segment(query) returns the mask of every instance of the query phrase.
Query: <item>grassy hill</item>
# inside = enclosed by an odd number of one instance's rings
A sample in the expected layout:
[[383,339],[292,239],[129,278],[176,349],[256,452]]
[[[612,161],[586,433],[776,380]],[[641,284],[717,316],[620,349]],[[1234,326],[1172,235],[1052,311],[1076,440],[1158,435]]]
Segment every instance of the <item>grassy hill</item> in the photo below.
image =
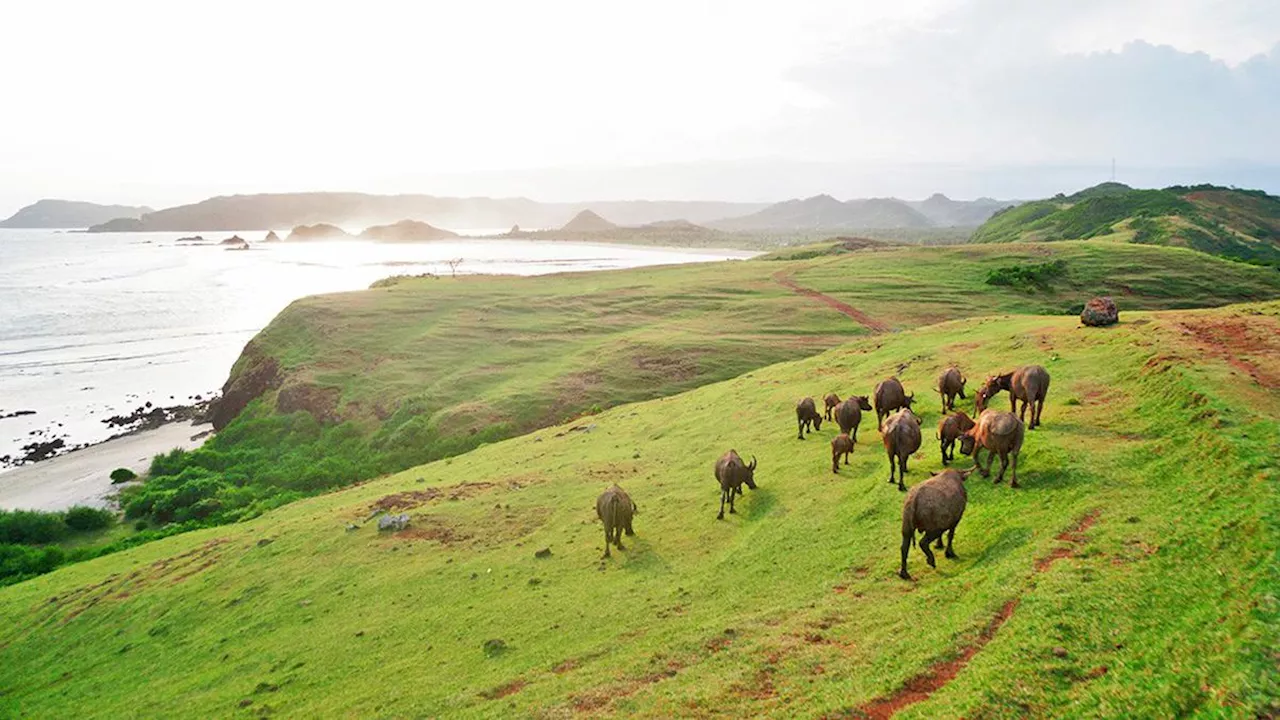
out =
[[[0,714],[44,717],[197,716],[735,716],[929,717],[1170,716],[1254,717],[1280,711],[1274,649],[1280,641],[1274,561],[1279,549],[1274,448],[1280,444],[1280,302],[1202,311],[1126,313],[1120,326],[1089,330],[1062,316],[982,317],[850,342],[813,357],[760,369],[673,397],[626,406],[276,510],[253,521],[190,533],[70,567],[0,590]],[[922,398],[927,440],[907,479],[914,485],[939,466],[931,431],[939,415],[927,389],[939,369],[954,361],[974,376],[1023,363],[1042,362],[1054,376],[1043,428],[1028,435],[1017,492],[975,477],[969,481],[970,505],[954,542],[960,558],[930,570],[912,550],[913,584],[895,578],[902,495],[890,487],[874,427],[865,421],[852,465],[832,476],[827,443],[834,428],[797,442],[792,407],[799,396],[869,391],[875,381],[894,372]],[[627,550],[604,563],[593,498],[614,480],[624,485],[641,508]],[[740,499],[739,514],[719,523],[711,463],[730,446],[759,458],[758,489]],[[412,287],[320,299],[294,307],[320,316],[335,303],[407,303]],[[365,519],[378,507],[411,514],[409,530],[380,534]]]
[[[530,278],[469,277],[461,280],[404,279],[368,291],[306,298],[292,305],[251,342],[233,370],[225,395],[249,404],[199,451],[175,453],[156,462],[149,483],[124,495],[127,515],[157,522],[234,522],[303,496],[437,459],[620,404],[671,395],[781,361],[802,358],[874,332],[911,328],[957,318],[1005,313],[1075,314],[1090,295],[1116,294],[1123,311],[1203,306],[1280,297],[1280,278],[1275,273],[1179,249],[1094,243],[926,248],[874,245],[851,253],[847,243],[816,248],[810,260],[748,261]],[[1060,275],[1041,287],[1010,287],[986,284],[992,274],[1048,260],[1061,263]],[[226,401],[218,425],[235,414],[236,404]]]
[[1258,191],[1211,186],[1175,186],[1161,190],[1137,190],[1118,183],[1106,183],[1071,195],[1027,203],[997,213],[974,233],[973,242],[984,243],[1028,241],[1051,241],[1094,238],[1144,244],[1186,247],[1215,255],[1258,264],[1280,266],[1280,198]]

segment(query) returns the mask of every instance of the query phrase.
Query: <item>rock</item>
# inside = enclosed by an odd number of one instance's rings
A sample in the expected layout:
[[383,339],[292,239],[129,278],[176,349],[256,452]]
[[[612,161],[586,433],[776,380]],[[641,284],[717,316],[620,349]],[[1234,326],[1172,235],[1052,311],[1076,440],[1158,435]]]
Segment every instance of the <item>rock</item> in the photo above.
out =
[[288,237],[288,241],[333,240],[350,240],[352,236],[342,229],[330,224],[319,223],[312,225],[300,225],[294,228]]
[[345,527],[346,532],[350,532],[358,530],[359,526],[354,523],[348,522]]
[[1065,647],[1058,646],[1053,648],[1052,652],[1054,656],[1061,658],[1067,657],[1068,653]]
[[503,653],[507,650],[507,645],[503,639],[488,639],[483,644],[483,649],[486,656],[494,657]]
[[404,529],[409,525],[410,519],[409,514],[401,514],[399,515],[387,515],[379,518],[378,523],[378,527],[379,531],[399,531]]
[[246,240],[237,235],[234,235],[219,242],[220,245],[237,246],[247,246],[248,244]]
[[273,231],[269,231],[264,238],[262,242],[279,242],[280,240],[279,236]]
[[199,235],[193,235],[195,236],[190,236],[178,238],[177,242],[204,242],[204,238]]
[[1080,316],[1083,325],[1097,327],[1110,325],[1118,322],[1118,309],[1110,296],[1101,296],[1088,300]]
[[543,559],[548,558],[552,556],[552,552],[550,548],[544,548],[535,552],[535,557],[539,559]]

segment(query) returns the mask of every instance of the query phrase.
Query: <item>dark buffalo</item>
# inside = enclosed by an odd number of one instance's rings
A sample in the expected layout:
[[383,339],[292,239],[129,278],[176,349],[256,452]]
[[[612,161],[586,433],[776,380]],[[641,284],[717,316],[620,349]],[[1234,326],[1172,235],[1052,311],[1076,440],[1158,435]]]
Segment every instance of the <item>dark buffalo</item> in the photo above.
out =
[[735,450],[730,450],[715,462],[715,476],[721,488],[721,500],[720,509],[717,519],[724,520],[724,504],[728,502],[731,514],[736,514],[734,503],[735,495],[741,494],[741,486],[745,484],[748,488],[755,490],[757,486],[754,481],[754,471],[757,467],[757,461],[753,455],[750,465],[745,463]]
[[597,514],[603,523],[605,535],[605,548],[604,557],[610,557],[610,544],[614,545],[620,550],[625,550],[620,540],[624,530],[627,536],[633,536],[632,521],[638,507],[618,484],[614,484],[600,495],[597,501]]

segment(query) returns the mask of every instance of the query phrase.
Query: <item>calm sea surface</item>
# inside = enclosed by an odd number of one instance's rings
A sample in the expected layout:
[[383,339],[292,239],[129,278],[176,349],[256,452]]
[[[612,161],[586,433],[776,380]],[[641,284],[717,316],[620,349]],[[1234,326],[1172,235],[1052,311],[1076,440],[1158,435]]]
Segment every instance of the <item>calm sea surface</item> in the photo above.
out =
[[[465,258],[458,272],[524,275],[717,260],[751,255],[746,253],[488,239],[409,244],[374,244],[360,241],[256,245],[248,251],[228,251],[219,246],[178,243],[177,238],[197,233],[145,233],[87,234],[61,231],[0,229],[0,416],[26,409],[36,414],[0,420],[0,455],[21,455],[20,447],[37,439],[65,438],[68,445],[101,441],[113,434],[101,420],[127,412],[149,401],[158,405],[187,404],[195,394],[207,396],[221,386],[244,344],[292,300],[310,294],[361,289],[381,278],[397,274],[448,273],[444,259]],[[228,231],[198,233],[213,242],[232,235]],[[252,242],[263,238],[264,231],[239,232]]]

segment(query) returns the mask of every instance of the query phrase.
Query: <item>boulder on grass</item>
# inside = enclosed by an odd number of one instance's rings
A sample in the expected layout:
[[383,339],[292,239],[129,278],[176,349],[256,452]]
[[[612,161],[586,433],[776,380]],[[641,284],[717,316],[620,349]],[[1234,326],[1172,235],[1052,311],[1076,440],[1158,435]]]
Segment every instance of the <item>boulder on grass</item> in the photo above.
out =
[[1089,326],[1100,327],[1118,323],[1118,308],[1110,296],[1103,296],[1093,298],[1087,302],[1080,316],[1082,324]]
[[408,514],[401,514],[399,515],[386,515],[379,518],[378,527],[378,531],[399,531],[408,527],[410,519]]

